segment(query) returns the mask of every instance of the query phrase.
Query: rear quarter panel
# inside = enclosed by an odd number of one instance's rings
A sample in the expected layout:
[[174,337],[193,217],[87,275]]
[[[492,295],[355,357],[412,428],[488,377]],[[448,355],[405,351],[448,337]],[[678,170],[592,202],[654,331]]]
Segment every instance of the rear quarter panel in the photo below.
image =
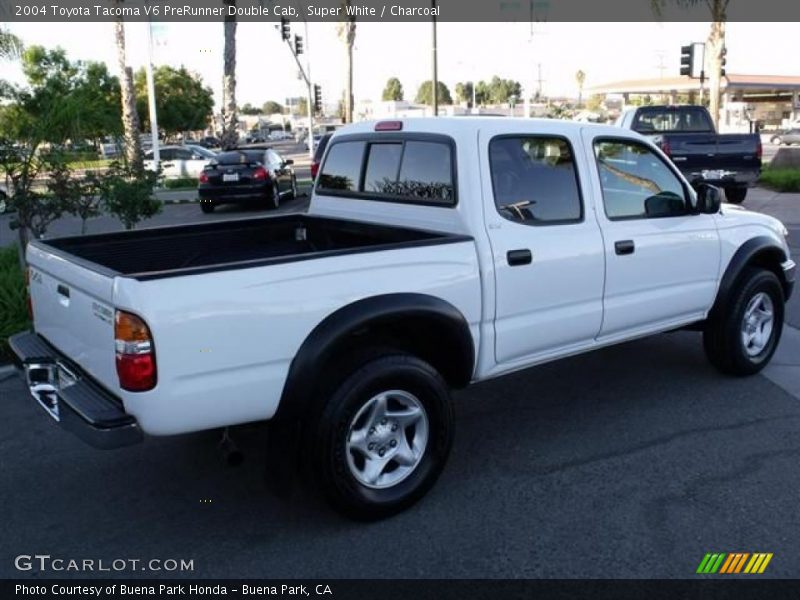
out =
[[460,310],[469,324],[477,348],[480,315],[480,276],[473,241],[450,243],[352,254],[271,265],[144,281],[118,277],[114,289],[115,306],[141,315],[151,328],[157,360],[158,384],[151,392],[122,394],[126,410],[137,418],[145,432],[154,435],[167,435],[269,419],[277,409],[290,364],[301,344],[317,324],[336,310],[358,300],[380,294],[407,292],[428,294],[447,301]]

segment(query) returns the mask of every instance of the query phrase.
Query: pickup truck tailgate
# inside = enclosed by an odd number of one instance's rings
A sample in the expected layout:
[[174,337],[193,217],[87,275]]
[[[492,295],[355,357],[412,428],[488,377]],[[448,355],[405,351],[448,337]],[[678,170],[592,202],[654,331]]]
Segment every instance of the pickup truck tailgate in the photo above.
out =
[[686,134],[667,134],[663,137],[668,143],[671,157],[676,164],[684,172],[702,171],[711,169],[716,170],[736,171],[757,169],[760,165],[760,160],[757,154],[757,139],[755,135],[747,134],[740,134],[688,133]]
[[114,285],[114,274],[94,270],[52,252],[45,246],[33,242],[28,246],[27,258],[30,269],[30,289],[36,332],[44,338],[100,383],[112,391],[118,387],[115,363],[113,291]]

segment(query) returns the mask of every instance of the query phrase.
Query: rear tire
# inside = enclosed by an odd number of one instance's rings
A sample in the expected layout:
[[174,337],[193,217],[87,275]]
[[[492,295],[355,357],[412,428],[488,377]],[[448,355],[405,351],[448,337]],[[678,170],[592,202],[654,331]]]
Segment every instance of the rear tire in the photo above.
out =
[[293,174],[292,178],[291,197],[291,199],[298,199],[297,181],[295,176]]
[[210,201],[207,201],[201,200],[200,204],[202,212],[206,214],[208,214],[213,213],[215,208],[214,204]]
[[779,136],[775,136],[770,140],[772,144],[781,145],[783,142],[781,137]]
[[748,267],[736,283],[736,288],[729,300],[719,308],[719,312],[710,316],[706,323],[703,335],[704,347],[710,362],[723,373],[742,376],[756,374],[768,364],[780,340],[784,317],[784,299],[782,286],[775,274],[767,270]]
[[277,182],[273,181],[269,207],[269,208],[274,209],[278,209],[280,204],[280,193],[279,188]]
[[432,366],[416,357],[389,350],[390,354],[371,359],[333,386],[334,391],[321,400],[318,418],[308,426],[306,437],[314,479],[331,505],[341,513],[358,520],[374,520],[391,516],[413,505],[432,487],[443,469],[452,446],[454,426],[454,412],[447,384]]
[[747,194],[748,189],[745,187],[729,187],[725,189],[725,193],[726,199],[729,203],[736,204],[740,204],[744,201]]

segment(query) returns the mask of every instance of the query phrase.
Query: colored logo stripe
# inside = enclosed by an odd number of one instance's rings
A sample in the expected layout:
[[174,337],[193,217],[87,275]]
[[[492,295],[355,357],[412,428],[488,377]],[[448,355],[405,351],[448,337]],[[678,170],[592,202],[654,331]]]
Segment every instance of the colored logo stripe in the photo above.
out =
[[721,574],[736,574],[740,573],[751,574],[762,574],[773,557],[773,553],[706,553],[696,571],[699,574],[714,574],[718,572]]

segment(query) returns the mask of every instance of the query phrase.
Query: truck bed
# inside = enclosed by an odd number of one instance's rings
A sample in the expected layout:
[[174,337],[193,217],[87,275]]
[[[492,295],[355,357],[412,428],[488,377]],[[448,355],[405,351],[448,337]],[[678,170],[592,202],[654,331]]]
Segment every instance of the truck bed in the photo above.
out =
[[464,241],[467,237],[437,232],[310,216],[302,213],[283,216],[155,228],[126,232],[63,238],[32,242],[48,252],[62,256],[70,261],[111,276],[122,275],[142,280],[219,270],[241,268],[348,253],[391,249],[402,247]]

